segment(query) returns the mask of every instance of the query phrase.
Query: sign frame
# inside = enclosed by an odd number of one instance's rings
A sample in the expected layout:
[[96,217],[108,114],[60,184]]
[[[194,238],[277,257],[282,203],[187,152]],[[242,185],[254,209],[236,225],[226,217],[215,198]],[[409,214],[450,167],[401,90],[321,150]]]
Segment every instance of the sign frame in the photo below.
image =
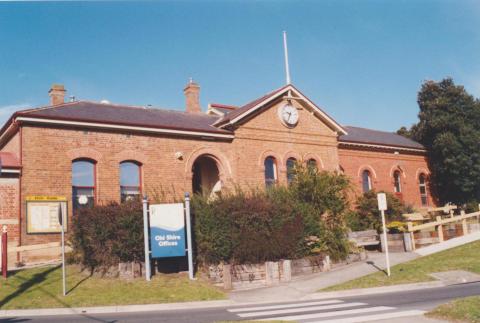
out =
[[[57,234],[62,234],[62,229],[60,225],[58,229],[46,231],[42,230],[33,230],[30,228],[31,220],[31,215],[29,211],[29,207],[30,203],[40,204],[45,203],[58,203],[62,210],[62,214],[64,225],[65,232],[67,232],[68,224],[68,199],[64,196],[27,196],[25,202],[25,211],[26,233],[28,235],[34,235]],[[56,213],[56,222],[58,222],[58,213]]]

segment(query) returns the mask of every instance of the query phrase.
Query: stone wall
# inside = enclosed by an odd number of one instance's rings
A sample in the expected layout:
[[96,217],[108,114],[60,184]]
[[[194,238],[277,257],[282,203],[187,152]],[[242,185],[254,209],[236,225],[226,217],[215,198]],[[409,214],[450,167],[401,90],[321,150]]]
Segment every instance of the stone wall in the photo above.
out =
[[[291,260],[283,260],[276,262],[267,262],[259,264],[239,265],[227,265],[229,264],[212,265],[205,269],[208,279],[213,283],[226,289],[242,290],[276,285],[284,282],[288,282],[297,277],[314,273],[329,271],[332,267],[329,256],[322,256],[314,256],[301,259]],[[353,262],[353,257],[349,259]]]

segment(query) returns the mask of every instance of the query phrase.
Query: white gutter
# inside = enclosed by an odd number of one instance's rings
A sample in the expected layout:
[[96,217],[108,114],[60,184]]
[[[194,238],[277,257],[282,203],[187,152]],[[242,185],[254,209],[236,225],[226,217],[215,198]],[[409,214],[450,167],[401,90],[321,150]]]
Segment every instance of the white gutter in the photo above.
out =
[[16,120],[20,121],[36,123],[47,124],[66,125],[91,127],[113,129],[126,130],[148,132],[158,133],[173,134],[182,135],[197,136],[212,137],[226,139],[233,139],[235,135],[208,133],[209,132],[192,131],[165,129],[148,127],[134,126],[129,126],[110,124],[91,122],[84,122],[72,121],[49,119],[38,118],[24,117],[17,117]]
[[1,171],[0,175],[5,173],[12,174],[19,174],[20,172],[20,170],[18,169],[8,169],[2,168]]
[[339,141],[339,144],[347,145],[352,146],[357,146],[373,148],[388,149],[396,150],[400,150],[416,152],[427,152],[427,150],[423,149],[410,148],[393,146],[381,145],[370,144],[358,143],[351,142]]

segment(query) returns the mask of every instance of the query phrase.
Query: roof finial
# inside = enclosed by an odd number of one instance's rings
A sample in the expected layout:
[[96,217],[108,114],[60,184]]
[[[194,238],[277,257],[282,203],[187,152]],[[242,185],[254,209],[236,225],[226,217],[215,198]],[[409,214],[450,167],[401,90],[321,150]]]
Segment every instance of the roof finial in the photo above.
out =
[[192,84],[193,82],[193,78],[191,77],[189,77],[189,84]]
[[284,52],[285,58],[285,63],[286,77],[286,81],[287,85],[290,84],[291,84],[290,74],[289,67],[288,54],[287,39],[287,35],[286,31],[283,31]]

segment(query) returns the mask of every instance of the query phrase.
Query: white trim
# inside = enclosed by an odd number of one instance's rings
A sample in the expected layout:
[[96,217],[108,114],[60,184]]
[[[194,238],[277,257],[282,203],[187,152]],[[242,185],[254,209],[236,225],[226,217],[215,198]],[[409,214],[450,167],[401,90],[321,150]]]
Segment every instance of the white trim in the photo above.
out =
[[0,175],[4,173],[19,174],[20,172],[20,170],[18,169],[8,169],[2,168],[0,172]]
[[384,148],[382,149],[388,148],[386,149],[400,150],[418,152],[427,152],[427,150],[423,149],[412,148],[400,147],[384,145],[369,144],[359,143],[340,141],[339,140],[339,144],[354,146],[368,147],[375,148]]
[[220,117],[224,117],[225,115],[226,114],[219,111],[214,107],[213,108],[210,104],[208,105],[207,114],[213,115],[212,114],[216,115]]
[[200,136],[220,138],[233,139],[235,135],[222,134],[218,134],[206,132],[192,131],[177,130],[156,128],[147,127],[129,126],[110,124],[91,122],[83,122],[60,120],[38,118],[24,117],[17,117],[16,120],[29,122],[53,124],[78,126],[95,127],[101,128],[116,129],[138,131],[159,133],[176,134],[183,135]]
[[[326,120],[328,124],[338,131],[341,134],[347,135],[347,132],[336,122],[327,115],[320,109],[311,101],[299,92],[292,86],[288,85],[281,91],[272,96],[268,97],[253,107],[226,123],[231,125],[242,119],[250,114],[254,112],[267,103],[277,98],[282,95],[287,91],[291,91],[298,95],[300,99],[304,100],[308,104],[320,115],[320,117]],[[289,97],[292,95],[288,95]],[[225,125],[221,126],[224,127]]]

